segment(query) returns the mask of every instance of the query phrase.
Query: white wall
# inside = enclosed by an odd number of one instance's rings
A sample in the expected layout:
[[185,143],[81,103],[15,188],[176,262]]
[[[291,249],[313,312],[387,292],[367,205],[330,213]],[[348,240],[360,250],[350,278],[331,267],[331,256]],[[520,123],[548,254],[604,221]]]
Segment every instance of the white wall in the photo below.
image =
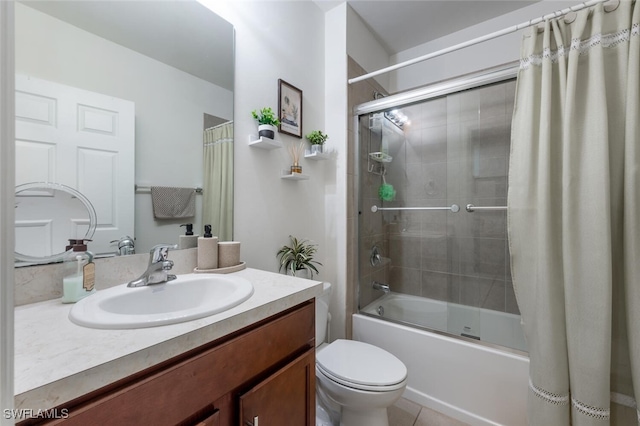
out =
[[347,80],[347,12],[348,6],[344,3],[327,12],[325,16],[325,62],[332,65],[327,66],[325,78],[326,96],[325,114],[327,133],[335,136],[327,141],[328,148],[336,153],[332,162],[328,164],[327,185],[325,189],[325,210],[326,214],[325,225],[333,256],[326,261],[335,268],[336,274],[332,281],[333,285],[330,307],[332,318],[329,331],[331,340],[345,337],[345,326],[350,323],[346,318],[348,298],[346,293],[351,291],[353,283],[346,283],[347,273],[347,188],[348,150],[347,121],[348,117]]
[[[368,72],[372,72],[386,67],[390,65],[390,54],[382,45],[374,34],[369,29],[356,12],[348,5],[346,9],[347,15],[347,53],[362,67]],[[373,78],[385,89],[389,90],[390,80],[390,74],[386,73]]]
[[[136,165],[135,178],[137,184],[188,187],[202,186],[202,146],[203,112],[226,119],[232,117],[233,93],[203,80],[20,4],[16,4],[16,72],[136,102]],[[157,243],[175,243],[185,228],[179,228],[180,221],[163,222],[154,220],[150,194],[136,194],[136,211],[135,231],[137,250],[141,253]],[[201,197],[198,195],[194,230],[201,233]]]
[[[242,258],[252,267],[270,271],[278,271],[276,253],[281,246],[289,243],[289,235],[310,240],[318,244],[317,260],[323,263],[318,279],[339,285],[337,261],[339,255],[337,243],[342,227],[332,225],[341,220],[338,212],[345,207],[344,197],[336,187],[344,184],[336,181],[338,163],[344,161],[345,129],[336,128],[325,119],[325,110],[330,107],[325,98],[325,92],[334,89],[325,85],[325,14],[311,1],[259,1],[221,2],[213,0],[199,0],[205,5],[233,24],[236,31],[235,136],[235,208],[234,221],[235,239],[242,242]],[[277,109],[278,79],[282,79],[303,91],[303,132],[320,129],[329,134],[328,146],[333,152],[333,158],[327,162],[302,160],[303,173],[311,177],[305,181],[289,181],[280,179],[281,170],[290,168],[291,162],[287,149],[267,151],[248,147],[248,135],[257,133],[257,124],[250,114],[252,110],[268,106]],[[344,306],[331,306],[335,318],[336,330],[344,327]],[[301,139],[279,133],[276,137],[287,146],[298,143]],[[326,63],[327,68],[343,65]],[[341,105],[336,105],[337,110],[344,114]],[[346,95],[346,73],[344,91]]]
[[[521,37],[525,33],[521,30],[498,38],[401,69],[390,74],[390,83],[391,93],[398,92],[507,63],[519,59]],[[467,41],[553,12],[580,3],[579,1],[542,1],[532,5],[465,29],[452,34],[401,52],[391,57],[391,64],[398,63]]]

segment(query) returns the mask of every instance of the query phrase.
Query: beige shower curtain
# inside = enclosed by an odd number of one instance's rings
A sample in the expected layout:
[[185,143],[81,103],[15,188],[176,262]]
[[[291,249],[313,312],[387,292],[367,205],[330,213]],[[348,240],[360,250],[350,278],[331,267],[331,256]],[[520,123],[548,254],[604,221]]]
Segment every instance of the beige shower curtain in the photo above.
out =
[[[640,420],[637,402],[640,396],[640,30],[640,5],[623,0],[615,12],[605,12],[602,4],[580,12],[573,23],[568,24],[562,19],[547,22],[544,31],[538,32],[533,28],[524,37],[513,120],[508,207],[509,234],[514,285],[530,350],[529,424],[546,426],[577,425],[634,424]],[[611,400],[624,408],[612,412]]]
[[233,237],[233,166],[234,162],[233,121],[204,130],[204,163],[203,167],[204,173],[203,198],[203,224],[212,224],[212,233],[222,241],[230,241]]

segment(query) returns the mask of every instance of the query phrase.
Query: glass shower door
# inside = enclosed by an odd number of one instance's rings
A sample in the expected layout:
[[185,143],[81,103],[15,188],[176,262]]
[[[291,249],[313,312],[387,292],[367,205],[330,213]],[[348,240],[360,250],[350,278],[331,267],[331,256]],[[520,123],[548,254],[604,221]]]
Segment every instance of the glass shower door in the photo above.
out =
[[[507,196],[510,131],[515,81],[510,80],[404,106],[393,112],[407,117],[407,123],[397,126],[381,112],[360,117],[360,214],[359,221],[360,279],[360,306],[386,307],[385,316],[389,319],[519,349],[524,346],[510,273],[505,209]],[[384,184],[393,186],[395,194],[392,200],[382,200],[378,191]],[[375,282],[389,285],[391,297],[377,286]],[[370,262],[374,250],[382,261],[376,265]],[[403,210],[407,207],[443,208],[436,210]],[[493,208],[467,211],[468,205]],[[373,161],[371,154],[385,156],[384,161]],[[461,207],[457,212],[446,209],[454,204]],[[370,211],[373,205],[389,210]],[[389,298],[389,303],[375,304]]]

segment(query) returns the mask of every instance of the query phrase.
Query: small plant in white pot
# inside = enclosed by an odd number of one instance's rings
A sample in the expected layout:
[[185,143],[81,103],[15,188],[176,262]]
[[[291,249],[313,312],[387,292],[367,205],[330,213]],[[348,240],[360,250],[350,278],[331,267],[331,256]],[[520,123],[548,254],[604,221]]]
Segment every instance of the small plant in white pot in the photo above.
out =
[[252,111],[252,117],[258,121],[258,126],[259,136],[274,139],[275,134],[280,123],[280,121],[274,112],[270,107],[266,107],[259,110]]
[[[311,244],[306,240],[300,240],[290,235],[291,246],[284,246],[278,251],[277,256],[280,261],[279,271],[285,270],[288,275],[306,277],[307,273],[312,280],[314,271],[318,275],[318,270],[314,264],[322,266],[320,262],[313,260],[313,257],[317,251],[317,245]],[[304,275],[300,275],[299,272],[303,272]]]
[[322,153],[324,144],[328,138],[328,134],[324,134],[319,130],[315,130],[306,135],[307,140],[311,143],[311,154],[318,153]]

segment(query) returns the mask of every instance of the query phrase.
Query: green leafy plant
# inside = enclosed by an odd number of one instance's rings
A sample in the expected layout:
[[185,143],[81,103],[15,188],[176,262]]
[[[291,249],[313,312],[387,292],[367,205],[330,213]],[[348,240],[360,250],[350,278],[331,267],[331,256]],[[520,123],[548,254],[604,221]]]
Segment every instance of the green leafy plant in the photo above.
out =
[[266,107],[259,110],[255,110],[251,113],[253,118],[257,120],[259,124],[263,124],[276,126],[280,126],[280,121],[273,110],[269,107]]
[[319,274],[318,270],[314,264],[321,265],[323,264],[312,259],[317,251],[317,245],[308,243],[308,241],[304,239],[300,240],[290,235],[291,246],[283,246],[277,253],[280,263],[279,271],[284,270],[294,276],[295,272],[301,270],[308,270],[312,279],[313,277],[313,273]]
[[325,143],[328,138],[328,134],[324,134],[319,130],[315,130],[306,135],[306,137],[312,145],[321,145]]

